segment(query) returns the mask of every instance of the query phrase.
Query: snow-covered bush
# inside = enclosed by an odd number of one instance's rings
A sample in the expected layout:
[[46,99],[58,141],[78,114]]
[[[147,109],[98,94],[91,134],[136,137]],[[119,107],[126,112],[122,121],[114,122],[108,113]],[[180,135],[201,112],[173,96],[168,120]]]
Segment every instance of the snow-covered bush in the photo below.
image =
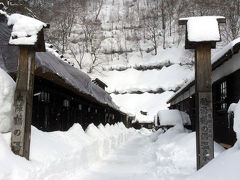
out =
[[234,124],[233,128],[236,133],[237,140],[236,144],[240,149],[240,100],[236,106],[235,105],[234,112]]
[[0,133],[3,132],[7,132],[11,130],[11,128],[13,121],[13,104],[15,87],[15,83],[13,80],[4,70],[0,68]]

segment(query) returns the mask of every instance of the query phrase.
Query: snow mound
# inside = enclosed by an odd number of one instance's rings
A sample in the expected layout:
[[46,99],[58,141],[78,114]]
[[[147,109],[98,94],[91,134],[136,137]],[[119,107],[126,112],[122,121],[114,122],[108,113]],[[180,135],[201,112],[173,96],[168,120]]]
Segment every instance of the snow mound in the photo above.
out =
[[215,158],[202,168],[198,171],[187,177],[183,178],[185,180],[203,180],[201,179],[207,180],[211,180],[215,179],[220,180],[227,180],[225,179],[234,180],[239,180],[240,178],[240,174],[238,165],[240,160],[240,153],[239,148],[235,146],[235,147],[229,149],[224,152],[219,156]]
[[[156,132],[152,135],[154,137],[151,139],[155,141],[153,149],[155,150],[156,165],[153,171],[155,171],[157,176],[161,179],[179,179],[195,172],[196,170],[196,132],[191,132],[187,130],[180,126],[176,126],[163,133],[161,129]],[[225,150],[222,147],[216,143],[214,143],[215,153],[215,157],[216,157]],[[212,179],[217,179],[216,177]]]
[[237,139],[236,145],[240,148],[240,101],[239,101],[235,108],[234,113],[234,124],[233,128],[236,133]]
[[0,68],[0,109],[0,133],[2,132],[6,132],[10,131],[12,126],[13,120],[13,106],[15,87],[15,83],[13,79],[3,70]]
[[43,132],[32,126],[30,161],[25,160],[25,159],[15,155],[12,153],[9,146],[11,133],[0,134],[0,179],[17,180],[28,180],[33,179],[37,180],[48,179],[58,179],[59,174],[69,171],[77,172],[93,166],[96,162],[103,158],[106,158],[110,152],[119,147],[129,139],[134,133],[131,129],[127,129],[121,122],[114,125],[105,125],[107,126],[100,125],[98,128],[92,124],[89,126],[87,132],[84,132],[80,124],[74,124],[72,128],[65,132],[58,131],[54,132]]
[[141,128],[140,130],[136,130],[141,134],[144,135],[148,136],[146,135],[151,135],[152,134],[152,130],[148,129],[147,129],[143,127],[144,128]]
[[191,125],[191,123],[189,115],[187,113],[177,110],[163,110],[159,111],[157,115],[158,115],[161,127],[162,126],[172,125],[173,126],[179,124],[187,125]]

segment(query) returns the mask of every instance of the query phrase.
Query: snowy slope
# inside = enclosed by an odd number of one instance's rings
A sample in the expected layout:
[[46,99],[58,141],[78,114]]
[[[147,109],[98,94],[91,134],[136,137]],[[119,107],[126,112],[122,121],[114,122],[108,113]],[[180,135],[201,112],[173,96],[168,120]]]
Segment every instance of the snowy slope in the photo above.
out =
[[[103,0],[103,4],[98,18],[101,23],[101,28],[96,30],[92,35],[97,49],[97,55],[95,56],[89,52],[92,49],[87,46],[90,50],[88,51],[82,49],[84,44],[84,33],[80,31],[85,28],[81,23],[81,20],[77,20],[73,27],[73,33],[71,34],[69,48],[75,49],[75,58],[71,50],[67,50],[64,56],[68,58],[67,62],[79,69],[79,65],[76,63],[76,59],[81,59],[81,67],[83,71],[88,72],[92,79],[98,78],[108,85],[107,91],[111,94],[120,108],[125,109],[132,114],[136,115],[138,120],[145,121],[153,121],[153,114],[156,114],[160,109],[167,109],[166,100],[171,97],[172,93],[178,89],[193,76],[192,61],[193,54],[184,48],[184,43],[178,35],[177,29],[170,34],[167,31],[165,50],[163,47],[163,39],[162,35],[158,37],[157,52],[155,56],[154,46],[147,29],[143,26],[141,10],[143,13],[149,5],[148,0],[139,0],[135,1],[129,0]],[[142,116],[140,113],[141,110],[148,112],[148,116]],[[96,66],[92,64],[94,60],[92,59],[97,56]],[[86,19],[91,17],[95,13],[87,15]],[[156,32],[161,34],[163,32]],[[92,71],[91,66],[94,67]],[[81,19],[82,17],[76,18]]]
[[151,91],[157,91],[158,89],[162,89],[165,91],[173,91],[178,87],[185,83],[187,81],[188,81],[190,76],[192,72],[193,71],[185,66],[180,66],[179,64],[175,64],[168,67],[164,67],[160,70],[153,69],[153,70],[140,71],[135,69],[128,69],[124,71],[114,71],[104,72],[105,76],[104,75],[101,79],[109,86],[107,89],[109,93],[116,91],[122,94],[123,93],[129,93],[133,91],[138,91],[145,92],[153,90]]
[[[130,53],[128,63],[123,59],[115,60],[108,63],[100,74],[96,73],[91,75],[93,79],[97,77],[108,85],[107,91],[110,93],[114,101],[118,106],[122,107],[132,114],[136,115],[137,121],[152,122],[155,114],[162,109],[167,109],[168,106],[166,102],[174,93],[177,90],[193,77],[193,70],[192,65],[186,64],[191,61],[192,54],[190,54],[181,46],[176,46],[163,50],[159,47],[159,54],[155,56],[148,53],[143,53],[143,56],[137,53]],[[146,115],[141,115],[140,110],[149,113]]]
[[[152,122],[153,120],[154,115],[160,110],[158,109],[167,109],[167,105],[166,102],[170,96],[171,97],[174,93],[171,91],[166,91],[166,92],[159,94],[143,93],[145,94],[128,94],[118,95],[112,94],[113,101],[117,104],[123,107],[128,110],[128,112],[134,115],[136,115],[137,119],[142,122]],[[141,114],[140,111],[148,112],[147,116]]]

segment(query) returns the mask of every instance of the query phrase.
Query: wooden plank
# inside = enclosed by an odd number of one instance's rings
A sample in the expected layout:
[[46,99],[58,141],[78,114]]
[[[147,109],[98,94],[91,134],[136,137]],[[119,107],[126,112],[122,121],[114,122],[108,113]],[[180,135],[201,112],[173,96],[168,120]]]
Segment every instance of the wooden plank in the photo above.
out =
[[17,76],[16,88],[14,102],[15,109],[14,114],[14,124],[12,129],[11,142],[11,148],[14,153],[23,157],[29,160],[30,148],[31,123],[32,115],[32,105],[33,93],[34,79],[35,57],[35,52],[30,48],[22,45],[19,49],[19,64]]
[[196,100],[196,111],[197,115],[196,124],[196,138],[197,160],[197,169],[199,169],[209,162],[210,160],[214,158],[214,154],[213,133],[213,129],[212,106],[212,94],[211,71],[211,44],[201,43],[197,46],[195,56],[196,54],[195,67],[195,78],[196,86],[195,84]]

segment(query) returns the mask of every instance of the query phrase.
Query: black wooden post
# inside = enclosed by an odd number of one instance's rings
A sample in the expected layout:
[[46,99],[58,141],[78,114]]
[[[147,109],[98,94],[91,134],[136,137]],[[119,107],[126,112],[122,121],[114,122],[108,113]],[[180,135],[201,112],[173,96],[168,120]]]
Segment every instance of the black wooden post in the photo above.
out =
[[30,139],[31,129],[32,107],[32,99],[34,80],[35,55],[35,51],[33,49],[26,46],[19,46],[19,70],[17,74],[17,82],[14,101],[15,105],[14,120],[14,125],[12,130],[11,143],[11,148],[14,153],[23,157],[29,160]]
[[196,54],[195,63],[195,81],[196,103],[196,110],[197,114],[196,125],[196,136],[197,158],[197,168],[198,170],[214,158],[214,152],[213,129],[212,106],[212,94],[211,71],[211,44],[209,43],[203,44],[205,43],[199,43],[196,48],[195,56]]
[[[212,89],[211,72],[212,68],[211,63],[211,48],[215,48],[216,42],[221,40],[214,40],[190,41],[188,38],[188,31],[186,31],[186,40],[185,49],[195,49],[195,78],[196,110],[196,147],[197,165],[197,169],[199,169],[205,165],[214,158],[214,145],[213,136],[214,138],[213,130],[212,93]],[[188,18],[184,19],[179,19],[179,25],[187,25]],[[216,21],[219,23],[224,23],[226,18],[221,17],[216,17]],[[198,30],[201,31],[201,29]]]
[[[46,25],[37,33],[37,41],[32,45],[25,44],[20,42],[11,44],[19,46],[18,67],[16,86],[14,101],[15,110],[14,113],[14,121],[12,129],[11,140],[11,148],[14,153],[20,156],[24,157],[29,160],[30,150],[31,125],[32,119],[32,112],[33,94],[34,82],[35,60],[35,52],[41,52],[46,51],[45,46],[44,36],[43,29],[50,27]],[[27,38],[29,37],[24,37]]]

